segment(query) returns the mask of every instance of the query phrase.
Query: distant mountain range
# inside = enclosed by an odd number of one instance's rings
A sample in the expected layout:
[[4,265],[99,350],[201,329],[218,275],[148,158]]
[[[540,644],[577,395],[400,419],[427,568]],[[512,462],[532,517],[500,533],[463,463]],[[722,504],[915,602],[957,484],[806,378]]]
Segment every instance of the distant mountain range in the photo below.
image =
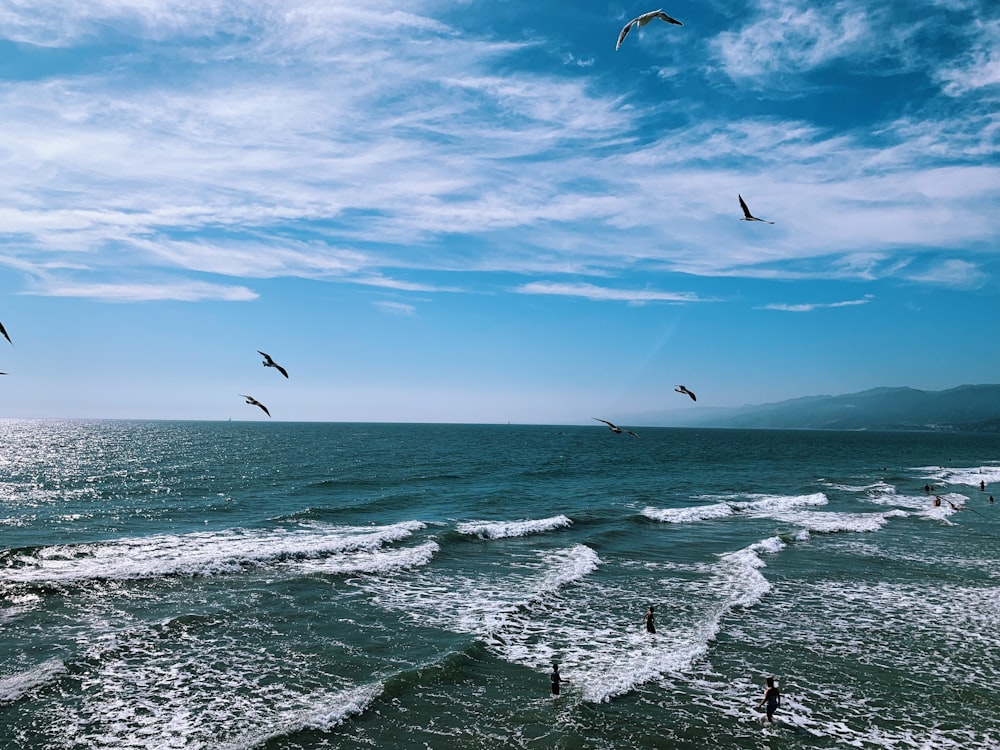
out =
[[730,408],[706,407],[635,415],[620,423],[641,424],[652,426],[686,426],[757,429],[894,430],[1000,432],[1000,385],[965,385],[942,391],[925,391],[904,387],[882,387],[851,394],[834,396],[825,395],[799,398],[768,404]]

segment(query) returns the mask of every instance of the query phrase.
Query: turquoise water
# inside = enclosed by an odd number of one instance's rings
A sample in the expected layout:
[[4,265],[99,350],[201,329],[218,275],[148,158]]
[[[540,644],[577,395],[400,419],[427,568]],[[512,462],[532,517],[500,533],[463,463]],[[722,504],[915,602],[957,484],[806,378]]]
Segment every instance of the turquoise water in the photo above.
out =
[[[146,422],[0,421],[0,739],[17,748],[890,748],[1000,748],[1000,591],[997,587],[1000,513],[987,496],[1000,496],[1000,435],[639,429],[641,440],[593,427]],[[754,711],[768,675],[776,676],[784,701],[772,728]],[[555,659],[567,681],[559,698],[550,697],[548,674]],[[657,634],[646,634],[641,619],[649,604],[656,607]]]

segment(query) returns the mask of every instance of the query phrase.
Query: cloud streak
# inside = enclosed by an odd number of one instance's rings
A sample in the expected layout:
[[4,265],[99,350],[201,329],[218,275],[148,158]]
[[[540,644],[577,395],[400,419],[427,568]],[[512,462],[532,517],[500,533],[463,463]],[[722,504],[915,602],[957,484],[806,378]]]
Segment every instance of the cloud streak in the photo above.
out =
[[755,309],[770,310],[788,312],[810,312],[820,309],[832,309],[857,306],[868,304],[874,295],[866,295],[865,298],[827,303],[802,303],[796,304],[776,303],[772,303],[761,306]]

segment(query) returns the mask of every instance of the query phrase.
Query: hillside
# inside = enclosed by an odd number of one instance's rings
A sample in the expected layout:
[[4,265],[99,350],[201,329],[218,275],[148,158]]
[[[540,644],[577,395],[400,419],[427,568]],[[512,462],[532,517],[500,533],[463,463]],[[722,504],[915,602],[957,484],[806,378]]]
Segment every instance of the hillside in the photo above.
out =
[[657,426],[693,426],[762,429],[900,430],[967,431],[1000,432],[1000,385],[965,385],[942,391],[925,391],[904,387],[883,387],[846,395],[805,397],[774,403],[734,408],[696,408],[636,416],[630,423]]

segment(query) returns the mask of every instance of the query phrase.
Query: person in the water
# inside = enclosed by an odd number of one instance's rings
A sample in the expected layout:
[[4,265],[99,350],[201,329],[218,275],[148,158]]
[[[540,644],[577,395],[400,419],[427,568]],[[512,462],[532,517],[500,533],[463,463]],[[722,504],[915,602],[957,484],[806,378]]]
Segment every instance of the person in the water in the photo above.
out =
[[559,673],[559,667],[558,663],[553,663],[552,667],[552,671],[550,675],[551,687],[551,691],[553,695],[560,695],[560,683],[567,682]]
[[766,690],[762,701],[758,704],[758,708],[765,706],[767,723],[772,723],[775,710],[780,706],[781,701],[779,689],[775,686],[773,677],[766,677]]
[[644,615],[644,619],[646,631],[650,633],[655,633],[654,608],[651,604],[648,609]]

